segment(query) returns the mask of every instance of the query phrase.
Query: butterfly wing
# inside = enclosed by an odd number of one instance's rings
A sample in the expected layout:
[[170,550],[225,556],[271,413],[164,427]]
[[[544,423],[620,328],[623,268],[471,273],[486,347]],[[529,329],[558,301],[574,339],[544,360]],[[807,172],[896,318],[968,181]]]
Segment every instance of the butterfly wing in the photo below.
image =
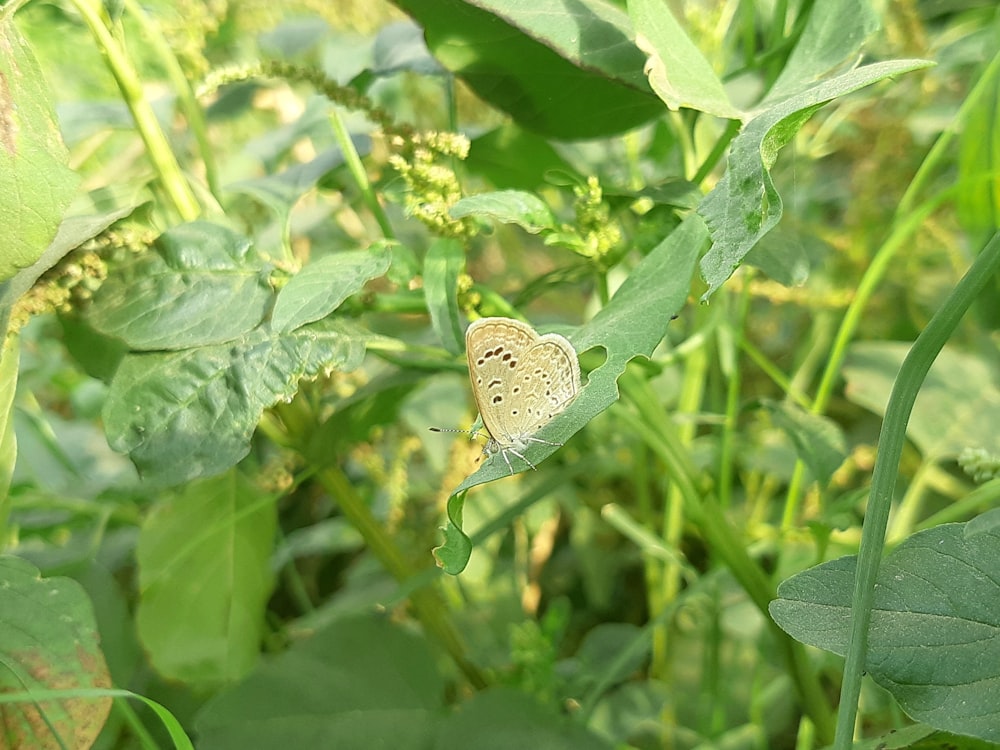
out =
[[514,444],[522,443],[564,410],[580,390],[580,374],[578,356],[568,340],[557,334],[547,334],[540,337],[522,355],[513,372],[514,379],[509,389],[512,403],[511,408],[502,412],[504,422],[500,427]]
[[466,332],[466,350],[472,390],[484,426],[493,440],[503,445],[511,444],[509,429],[511,422],[509,412],[513,408],[510,387],[523,354],[528,351],[539,336],[530,326],[515,320],[504,318],[482,318],[471,324]]

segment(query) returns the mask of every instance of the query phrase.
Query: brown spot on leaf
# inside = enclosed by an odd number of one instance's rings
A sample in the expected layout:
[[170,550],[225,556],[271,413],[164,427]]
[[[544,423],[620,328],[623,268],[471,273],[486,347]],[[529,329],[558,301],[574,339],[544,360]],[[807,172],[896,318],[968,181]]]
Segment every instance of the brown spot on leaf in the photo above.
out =
[[17,122],[14,113],[16,106],[12,98],[7,78],[4,73],[0,70],[0,144],[12,157],[16,152]]

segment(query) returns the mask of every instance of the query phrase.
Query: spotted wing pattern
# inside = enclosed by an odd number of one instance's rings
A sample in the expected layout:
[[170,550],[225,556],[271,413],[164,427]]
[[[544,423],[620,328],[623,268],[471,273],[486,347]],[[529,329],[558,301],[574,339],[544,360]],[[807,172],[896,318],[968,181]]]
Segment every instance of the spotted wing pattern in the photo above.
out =
[[467,351],[472,389],[485,427],[495,445],[487,446],[490,452],[509,450],[518,456],[534,434],[565,408],[580,389],[580,374],[577,354],[567,339],[556,334],[538,335],[530,326],[515,320],[504,318],[484,318],[472,324],[466,334]]

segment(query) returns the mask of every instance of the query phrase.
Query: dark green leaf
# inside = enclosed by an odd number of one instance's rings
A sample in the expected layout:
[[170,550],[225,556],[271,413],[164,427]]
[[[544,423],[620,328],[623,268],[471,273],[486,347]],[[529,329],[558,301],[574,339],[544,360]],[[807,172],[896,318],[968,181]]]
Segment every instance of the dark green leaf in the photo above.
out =
[[[907,425],[907,434],[928,459],[937,460],[957,457],[965,447],[973,446],[1000,454],[1000,439],[996,427],[1000,422],[1000,391],[993,359],[960,352],[947,347],[942,350],[929,371]],[[845,394],[849,400],[877,414],[883,414],[899,369],[910,345],[903,342],[860,342],[851,346],[843,370],[847,384]]]
[[364,250],[348,251],[325,256],[312,261],[299,271],[279,292],[272,312],[271,323],[274,330],[280,332],[289,332],[301,326],[324,318],[340,306],[347,297],[360,291],[367,281],[387,273],[392,255],[386,245],[378,244]]
[[499,189],[510,188],[534,189],[547,183],[548,174],[555,172],[572,174],[576,171],[555,149],[548,140],[520,128],[511,123],[472,139],[468,157],[463,164],[472,172],[485,177]]
[[825,417],[809,413],[786,401],[779,402],[764,398],[761,403],[771,415],[776,425],[784,431],[795,445],[798,456],[808,467],[814,479],[824,486],[829,482],[833,472],[837,470],[847,456],[846,441],[843,434],[835,422]]
[[702,274],[709,287],[701,299],[706,300],[733,274],[753,245],[779,222],[783,211],[781,198],[769,174],[779,151],[814,113],[829,101],[891,76],[926,67],[929,63],[918,60],[899,60],[865,66],[821,83],[757,114],[734,140],[728,160],[726,173],[714,189],[706,196],[698,210],[708,224],[713,246],[700,263]]
[[[875,589],[866,670],[881,685],[890,691],[909,715],[936,728],[1000,742],[1000,610],[1000,533],[994,531],[966,537],[964,524],[947,524],[913,535],[893,551],[882,563]],[[849,637],[856,557],[846,557],[823,564],[796,575],[781,584],[769,610],[777,623],[799,641],[844,655]]]
[[475,748],[479,750],[510,750],[514,748],[543,748],[547,750],[611,750],[612,744],[587,731],[579,724],[553,710],[547,709],[527,695],[508,688],[494,688],[478,694],[464,704],[461,711],[451,715],[442,727],[435,748]]
[[264,409],[282,400],[292,399],[300,379],[314,377],[326,370],[352,371],[362,362],[366,343],[374,336],[339,321],[323,320],[281,336],[259,329],[235,342],[174,352],[131,354],[124,359],[112,382],[103,413],[109,444],[118,452],[126,452],[146,478],[161,483],[178,483],[228,469],[248,453],[251,437]]
[[99,332],[120,338],[136,351],[171,350],[227,342],[250,331],[263,319],[273,295],[268,282],[265,264],[252,249],[249,240],[225,227],[203,221],[178,226],[162,234],[151,251],[142,254],[130,261],[101,286],[88,313],[88,320]]
[[430,0],[394,0],[396,4],[423,26],[429,49],[445,67],[463,79],[478,96],[512,116],[523,127],[548,136],[569,139],[594,138],[624,132],[662,113],[662,106],[642,76],[643,55],[632,42],[628,19],[613,5],[592,0],[579,0],[570,6],[558,0],[514,4],[498,1]]
[[361,617],[339,620],[264,665],[242,683],[215,698],[198,715],[195,722],[201,750],[227,750],[252,747],[258,750],[287,750],[291,748],[392,748],[396,750],[424,750],[431,747],[436,726],[442,716],[444,684],[438,673],[435,658],[421,636],[397,626],[384,617]]

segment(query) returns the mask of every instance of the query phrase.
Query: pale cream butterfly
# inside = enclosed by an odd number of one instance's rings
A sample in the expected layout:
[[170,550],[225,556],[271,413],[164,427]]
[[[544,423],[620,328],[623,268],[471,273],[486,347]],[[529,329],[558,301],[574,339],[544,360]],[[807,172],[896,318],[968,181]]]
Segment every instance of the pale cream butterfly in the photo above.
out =
[[540,336],[531,326],[516,320],[502,317],[488,317],[474,321],[466,330],[466,352],[472,389],[482,422],[489,436],[484,452],[489,455],[500,453],[512,475],[514,471],[509,455],[516,456],[533,469],[537,468],[523,454],[530,442],[560,445],[533,436],[566,408],[580,391],[580,371],[577,353],[566,337],[552,333]]

